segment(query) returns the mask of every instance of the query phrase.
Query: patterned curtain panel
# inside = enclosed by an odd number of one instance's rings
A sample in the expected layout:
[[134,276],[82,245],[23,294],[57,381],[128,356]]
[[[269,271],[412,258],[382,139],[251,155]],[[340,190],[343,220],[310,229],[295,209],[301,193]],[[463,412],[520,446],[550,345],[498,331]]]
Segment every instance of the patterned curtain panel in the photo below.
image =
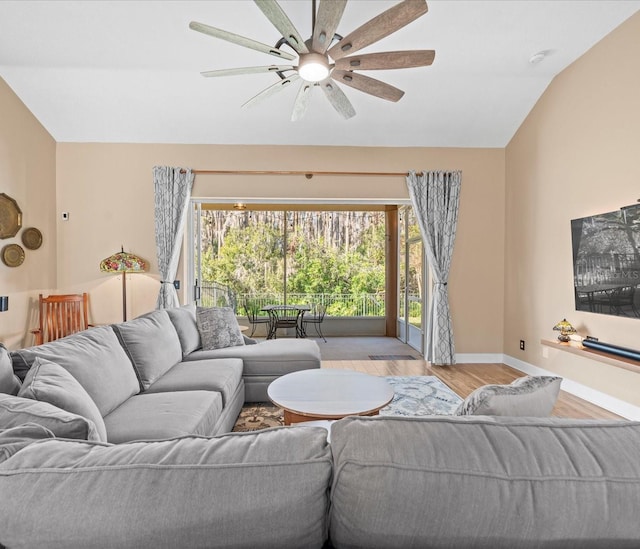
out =
[[179,306],[179,301],[173,282],[176,275],[187,213],[194,177],[190,169],[175,168],[160,166],[155,166],[153,170],[153,175],[155,195],[155,224],[158,264],[162,281],[156,307],[159,309]]
[[457,224],[461,178],[461,172],[424,172],[421,176],[412,171],[407,175],[407,184],[412,204],[416,215],[434,279],[432,301],[427,322],[427,352],[424,358],[433,364],[442,365],[455,365],[455,350],[447,286]]

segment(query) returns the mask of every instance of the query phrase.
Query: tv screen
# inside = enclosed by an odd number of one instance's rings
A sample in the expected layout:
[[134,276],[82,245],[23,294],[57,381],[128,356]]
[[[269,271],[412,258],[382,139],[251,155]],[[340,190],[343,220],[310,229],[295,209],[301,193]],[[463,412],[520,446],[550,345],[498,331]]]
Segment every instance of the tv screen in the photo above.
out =
[[571,221],[574,277],[574,286],[576,310],[634,318],[640,318],[640,204],[622,208],[618,210]]

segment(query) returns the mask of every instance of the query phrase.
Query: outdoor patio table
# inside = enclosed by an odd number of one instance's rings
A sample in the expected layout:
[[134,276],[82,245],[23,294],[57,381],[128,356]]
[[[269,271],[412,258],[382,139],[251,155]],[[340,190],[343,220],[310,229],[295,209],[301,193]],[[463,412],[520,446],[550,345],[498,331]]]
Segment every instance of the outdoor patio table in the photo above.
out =
[[296,337],[302,338],[306,336],[303,327],[302,321],[304,313],[311,310],[310,305],[303,304],[287,305],[277,305],[265,305],[261,310],[269,314],[270,321],[269,332],[266,339],[271,339],[276,338],[276,333],[278,328],[288,328],[295,327],[296,333]]

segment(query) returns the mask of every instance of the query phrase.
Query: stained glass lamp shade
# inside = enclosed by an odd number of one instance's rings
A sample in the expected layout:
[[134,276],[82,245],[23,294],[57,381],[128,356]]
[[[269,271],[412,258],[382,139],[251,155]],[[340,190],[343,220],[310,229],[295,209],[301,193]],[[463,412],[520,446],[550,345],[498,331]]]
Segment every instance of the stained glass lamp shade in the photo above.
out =
[[553,329],[555,331],[561,331],[560,335],[558,336],[558,340],[565,343],[570,341],[570,335],[576,333],[575,329],[565,318],[563,320],[556,324]]
[[126,273],[135,273],[144,272],[147,267],[146,261],[133,254],[124,252],[123,247],[120,251],[102,260],[100,264],[100,272],[122,273],[123,314],[123,321],[127,321],[126,300]]

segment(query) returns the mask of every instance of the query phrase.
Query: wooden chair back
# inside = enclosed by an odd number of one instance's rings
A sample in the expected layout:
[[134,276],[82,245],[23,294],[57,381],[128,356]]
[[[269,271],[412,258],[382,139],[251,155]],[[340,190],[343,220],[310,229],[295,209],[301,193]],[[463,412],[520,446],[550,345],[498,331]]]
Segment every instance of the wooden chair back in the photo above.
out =
[[40,293],[39,298],[39,328],[33,331],[35,338],[35,344],[38,345],[61,338],[86,329],[90,326],[88,322],[88,293],[81,294],[53,295],[44,298]]

